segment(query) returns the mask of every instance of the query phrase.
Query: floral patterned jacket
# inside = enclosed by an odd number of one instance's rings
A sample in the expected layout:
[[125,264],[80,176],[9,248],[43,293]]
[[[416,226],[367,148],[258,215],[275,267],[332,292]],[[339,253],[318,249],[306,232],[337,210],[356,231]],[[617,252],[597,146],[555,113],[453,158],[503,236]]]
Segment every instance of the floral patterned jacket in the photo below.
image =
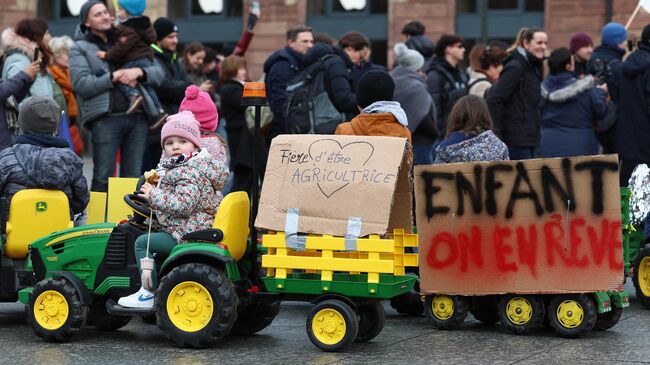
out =
[[[172,235],[177,241],[182,242],[182,237],[187,233],[203,229],[211,229],[220,200],[221,195],[220,191],[228,178],[229,171],[225,161],[216,159],[204,148],[196,155],[183,162],[171,167],[167,166],[168,170],[162,176],[157,187],[153,188],[149,196],[151,206],[155,211],[162,230]],[[161,165],[166,162],[161,161]]]

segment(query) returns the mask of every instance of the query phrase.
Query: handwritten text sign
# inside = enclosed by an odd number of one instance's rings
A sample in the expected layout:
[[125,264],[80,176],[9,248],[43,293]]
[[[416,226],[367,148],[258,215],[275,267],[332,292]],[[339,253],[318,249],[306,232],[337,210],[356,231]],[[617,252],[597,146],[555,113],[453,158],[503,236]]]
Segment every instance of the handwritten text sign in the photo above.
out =
[[452,293],[471,295],[503,293],[584,292],[612,289],[621,283],[623,275],[621,221],[617,156],[610,155],[573,158],[457,164],[417,167],[415,175],[416,215],[418,224],[421,286],[423,292]]

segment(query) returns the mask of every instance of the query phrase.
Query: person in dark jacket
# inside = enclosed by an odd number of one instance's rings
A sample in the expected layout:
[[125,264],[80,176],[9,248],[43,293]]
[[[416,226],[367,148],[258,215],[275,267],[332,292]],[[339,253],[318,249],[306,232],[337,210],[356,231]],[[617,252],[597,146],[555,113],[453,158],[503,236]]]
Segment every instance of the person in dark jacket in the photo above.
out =
[[467,95],[468,77],[465,71],[461,68],[460,63],[464,59],[465,50],[462,37],[454,35],[443,35],[439,40],[435,49],[435,55],[427,71],[428,86],[436,108],[436,119],[438,130],[442,131],[445,130],[446,122],[447,117],[456,101],[462,96]]
[[551,53],[547,63],[551,74],[542,84],[542,131],[540,151],[540,157],[546,158],[553,157],[567,157],[599,154],[599,147],[594,130],[595,122],[607,115],[607,85],[596,86],[595,80],[591,74],[581,79],[573,72],[575,68],[571,51],[566,48],[560,48]]
[[242,105],[243,85],[247,77],[246,61],[243,57],[232,55],[227,57],[222,63],[220,74],[222,86],[221,92],[222,104],[221,112],[227,121],[226,128],[228,139],[228,146],[230,154],[230,168],[234,175],[231,191],[246,191],[251,196],[254,186],[253,166],[255,162],[252,148],[253,143],[257,143],[258,162],[261,166],[260,170],[264,172],[265,160],[265,144],[261,136],[255,137],[248,128],[245,113],[247,107]]
[[[64,139],[56,136],[61,123],[61,109],[53,99],[43,96],[32,96],[21,104],[18,121],[21,134],[17,137],[16,142],[13,146],[6,148],[0,152],[0,195],[2,199],[9,203],[14,194],[22,190],[32,188],[55,189],[63,191],[69,200],[71,217],[84,211],[89,201],[89,193],[86,180],[83,175],[83,162],[69,147],[68,142]],[[7,203],[5,215],[8,216],[9,206]]]
[[405,45],[410,49],[418,51],[425,59],[425,65],[429,63],[434,54],[435,47],[431,39],[425,35],[426,29],[422,23],[418,21],[412,21],[404,25],[401,32],[405,39]]
[[338,111],[345,114],[348,120],[352,118],[359,113],[357,106],[357,101],[350,73],[353,63],[349,56],[347,51],[335,46],[331,46],[323,43],[317,43],[305,54],[303,63],[305,68],[315,63],[325,56],[332,55],[323,62],[325,88],[331,101]]
[[352,78],[354,90],[355,90],[361,77],[366,73],[372,71],[386,71],[385,67],[372,63],[370,59],[370,42],[366,36],[359,32],[352,31],[344,34],[338,41],[339,46],[347,55],[350,59],[353,65],[352,65],[350,74]]
[[619,155],[620,165],[620,180],[621,186],[627,186],[633,169],[639,164],[650,164],[650,115],[650,25],[646,25],[642,32],[641,41],[638,47],[623,63],[622,67],[615,70],[614,77],[620,81],[617,85],[618,91],[616,101],[619,107],[617,112],[618,122],[616,128],[616,147]]
[[587,65],[593,54],[593,40],[586,32],[578,32],[571,35],[569,49],[574,58],[575,67],[573,72],[579,77],[582,78],[589,74]]
[[487,101],[494,125],[494,131],[508,146],[510,159],[517,160],[534,158],[536,149],[539,145],[541,116],[540,112],[542,72],[544,53],[547,47],[548,38],[546,33],[538,28],[525,28],[520,31],[514,44],[509,50],[510,54],[504,62],[504,67],[498,82],[491,88]]
[[302,25],[288,29],[287,34],[287,45],[283,48],[275,52],[265,61],[263,69],[265,74],[265,78],[267,97],[268,102],[273,114],[273,118],[269,138],[271,139],[276,136],[286,132],[284,113],[287,96],[286,87],[288,82],[296,76],[303,68],[303,56],[313,45],[313,33],[312,28]]
[[10,130],[6,118],[6,111],[5,107],[7,99],[13,96],[18,104],[26,96],[33,81],[40,70],[40,62],[38,61],[32,63],[17,74],[7,80],[0,80],[0,150],[4,149],[12,144],[13,136],[14,131]]
[[618,105],[616,101],[617,97],[617,81],[613,75],[622,75],[616,71],[622,66],[622,60],[626,52],[628,34],[626,28],[621,24],[612,22],[605,25],[601,33],[602,44],[596,48],[588,64],[589,73],[598,79],[599,81],[607,84],[609,93],[614,103],[610,108],[607,116],[597,123],[597,136],[603,149],[603,153],[616,153],[616,125]]

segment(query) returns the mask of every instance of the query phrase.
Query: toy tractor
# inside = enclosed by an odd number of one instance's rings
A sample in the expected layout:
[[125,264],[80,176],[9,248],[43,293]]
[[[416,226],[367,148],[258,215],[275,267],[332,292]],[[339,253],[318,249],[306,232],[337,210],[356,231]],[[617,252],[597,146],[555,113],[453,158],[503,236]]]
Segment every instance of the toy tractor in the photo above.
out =
[[630,221],[630,202],[631,192],[629,188],[621,187],[621,202],[622,220],[625,273],[626,277],[632,277],[636,292],[636,296],[639,301],[646,309],[650,309],[650,242],[644,242],[643,227],[634,227]]

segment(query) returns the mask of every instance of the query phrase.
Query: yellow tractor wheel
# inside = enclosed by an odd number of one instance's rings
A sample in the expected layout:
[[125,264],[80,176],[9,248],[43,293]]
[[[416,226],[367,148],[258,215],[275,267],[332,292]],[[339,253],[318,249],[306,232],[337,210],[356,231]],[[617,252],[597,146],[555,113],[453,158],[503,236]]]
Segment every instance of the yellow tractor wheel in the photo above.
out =
[[441,294],[433,294],[426,297],[424,306],[426,315],[437,329],[450,330],[457,329],[463,322],[467,315],[469,306],[466,298],[461,296]]
[[359,330],[359,320],[353,309],[347,304],[342,301],[334,299],[328,299],[317,304],[311,311],[307,318],[306,325],[307,333],[312,343],[323,351],[332,352],[340,351],[344,349],[354,342],[357,337]]
[[499,298],[497,309],[500,321],[505,328],[516,334],[526,334],[530,333],[539,327],[543,322],[545,314],[544,301],[538,297],[530,295],[506,295]]
[[646,309],[650,309],[650,247],[646,247],[640,250],[634,264],[634,269],[633,282],[636,289],[636,294],[639,301]]
[[29,297],[28,308],[28,321],[37,335],[49,341],[58,342],[66,341],[73,337],[78,331],[85,319],[86,309],[82,304],[79,295],[72,284],[62,278],[49,278],[37,283]]
[[575,338],[583,336],[584,334],[593,329],[597,318],[597,310],[594,301],[587,294],[572,294],[570,295],[559,295],[554,297],[549,303],[547,311],[550,326],[562,337]]

